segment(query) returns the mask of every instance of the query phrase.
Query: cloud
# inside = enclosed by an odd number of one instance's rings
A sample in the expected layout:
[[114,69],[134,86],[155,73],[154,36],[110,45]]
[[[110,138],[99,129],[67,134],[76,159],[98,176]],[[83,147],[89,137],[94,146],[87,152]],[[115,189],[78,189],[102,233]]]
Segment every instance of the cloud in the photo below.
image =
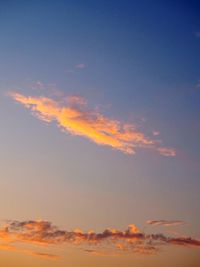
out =
[[195,36],[198,38],[200,38],[200,32],[195,32]]
[[70,96],[66,97],[66,99],[68,103],[68,104],[75,105],[86,106],[87,104],[86,98],[85,100],[83,97],[76,95],[72,95],[74,96]]
[[[0,242],[6,242],[5,247],[0,246],[0,249],[17,250],[17,248],[13,248],[14,243],[42,245],[48,246],[49,245],[53,246],[57,245],[70,244],[73,246],[79,246],[84,251],[93,255],[119,255],[123,253],[127,253],[132,254],[136,253],[143,254],[154,254],[158,252],[163,245],[176,245],[184,247],[189,247],[200,248],[200,239],[189,237],[168,237],[162,234],[146,234],[142,232],[132,223],[125,231],[114,229],[106,229],[99,233],[92,231],[88,232],[84,232],[80,230],[68,231],[59,229],[50,222],[46,221],[39,221],[31,220],[29,221],[11,221],[0,228]],[[55,259],[59,256],[55,255],[25,250],[25,253],[50,259]],[[10,248],[10,243],[13,247]]]
[[170,148],[162,147],[160,147],[157,149],[160,154],[164,156],[171,157],[177,156],[176,155],[176,151],[174,149]]
[[31,110],[35,116],[41,120],[48,122],[55,121],[59,127],[67,133],[67,132],[73,135],[83,136],[89,139],[99,145],[104,145],[112,147],[114,149],[119,150],[127,154],[134,154],[137,148],[149,148],[157,150],[161,155],[168,156],[175,156],[175,150],[163,147],[161,148],[157,147],[157,142],[151,138],[148,137],[133,124],[120,122],[120,121],[111,119],[105,116],[95,109],[92,110],[88,108],[87,101],[83,98],[79,96],[71,96],[65,97],[61,96],[59,100],[48,97],[40,96],[25,96],[19,93],[12,92],[9,95],[16,101],[22,104],[26,108]]
[[200,88],[200,79],[196,85],[196,88]]
[[[38,257],[50,260],[56,260],[60,258],[58,255],[50,254],[49,253],[37,252],[30,249],[26,249],[18,248],[15,246],[8,244],[0,244],[0,250],[9,251],[20,253],[24,254]],[[0,240],[1,242],[1,237]]]
[[156,136],[160,135],[160,132],[158,131],[153,131],[153,135]]
[[37,82],[33,82],[31,86],[32,89],[40,90],[44,90],[46,88],[45,84],[41,81],[35,81]]
[[82,69],[86,68],[86,65],[83,63],[81,63],[76,65],[75,64],[75,68]]
[[30,255],[46,259],[51,260],[56,260],[60,258],[58,255],[51,254],[47,253],[37,252],[32,251],[31,253],[30,251]]
[[176,220],[170,220],[172,221],[166,220],[149,220],[145,223],[152,225],[161,226],[173,226],[182,225],[186,223],[184,221]]
[[110,253],[109,251],[109,253],[106,251],[100,251],[93,249],[84,249],[83,251],[91,255],[96,256],[115,256],[119,254],[114,253]]

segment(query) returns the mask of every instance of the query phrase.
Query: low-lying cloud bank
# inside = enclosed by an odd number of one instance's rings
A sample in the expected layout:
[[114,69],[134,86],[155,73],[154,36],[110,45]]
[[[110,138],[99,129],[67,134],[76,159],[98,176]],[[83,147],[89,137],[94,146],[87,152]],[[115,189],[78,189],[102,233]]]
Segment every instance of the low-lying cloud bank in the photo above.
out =
[[95,109],[92,110],[88,108],[87,102],[84,98],[77,96],[61,97],[57,100],[50,97],[38,96],[26,96],[15,92],[8,94],[16,101],[22,104],[26,108],[31,110],[36,117],[46,122],[50,122],[55,121],[61,129],[73,135],[83,136],[89,139],[99,145],[104,145],[112,147],[114,149],[119,150],[127,154],[134,154],[137,148],[150,148],[155,150],[163,156],[174,157],[176,154],[175,150],[171,148],[163,147],[160,143],[152,138],[148,137],[133,124],[120,122],[120,121],[111,119],[103,115]]
[[58,259],[57,255],[47,253],[28,251],[30,250],[21,250],[14,246],[15,243],[30,244],[40,246],[46,246],[50,245],[53,246],[67,244],[73,246],[79,246],[84,251],[93,255],[119,255],[123,253],[130,253],[153,254],[157,253],[162,245],[176,245],[186,247],[200,248],[200,239],[189,237],[169,237],[162,234],[146,234],[138,229],[135,225],[129,225],[125,231],[114,229],[105,229],[103,232],[97,233],[93,231],[83,232],[79,229],[72,231],[61,230],[47,221],[37,221],[31,220],[29,221],[10,221],[5,225],[0,228],[0,250],[8,250],[20,252],[49,259]]

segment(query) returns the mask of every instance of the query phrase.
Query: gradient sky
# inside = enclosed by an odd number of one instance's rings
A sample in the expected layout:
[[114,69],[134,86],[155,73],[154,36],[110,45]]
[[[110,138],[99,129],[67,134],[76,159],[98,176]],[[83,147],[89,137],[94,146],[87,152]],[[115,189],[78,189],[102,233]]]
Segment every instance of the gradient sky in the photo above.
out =
[[[165,266],[198,267],[200,263],[200,179],[200,141],[200,20],[199,16],[200,6],[197,1],[130,1],[126,0],[94,1],[2,1],[0,5],[0,162],[1,169],[0,192],[1,225],[0,230],[0,265],[11,267],[65,267],[103,266],[110,267],[148,267]],[[57,230],[64,230],[57,240]],[[96,234],[86,234],[91,228]],[[73,238],[69,240],[68,235],[69,231]],[[133,224],[138,228],[127,228]],[[108,228],[117,230],[103,231]]]

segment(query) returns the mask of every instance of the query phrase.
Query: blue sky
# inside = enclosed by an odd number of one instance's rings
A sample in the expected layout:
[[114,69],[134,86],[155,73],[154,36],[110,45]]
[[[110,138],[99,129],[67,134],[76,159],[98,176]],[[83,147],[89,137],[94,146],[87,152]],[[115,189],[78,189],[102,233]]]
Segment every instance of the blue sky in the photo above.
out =
[[[3,176],[0,182],[1,193],[0,198],[1,219],[23,220],[34,219],[44,219],[64,227],[72,228],[80,227],[87,230],[91,227],[100,231],[107,227],[123,228],[132,222],[146,230],[145,221],[152,219],[181,220],[188,223],[182,227],[184,233],[190,236],[200,236],[199,221],[200,151],[200,32],[199,1],[127,1],[0,1],[0,119],[1,123],[0,140],[0,158]],[[39,98],[44,96],[55,99],[64,96],[76,96],[86,98],[90,110],[96,110],[106,118],[137,126],[140,132],[153,141],[153,132],[159,132],[158,138],[164,147],[173,148],[176,152],[176,157],[164,157],[154,150],[137,147],[135,155],[127,155],[108,146],[101,146],[83,137],[61,132],[58,124],[43,122],[34,117],[29,111],[10,97],[8,92],[16,92],[24,96],[29,96]],[[135,259],[131,259],[125,266],[131,266]],[[148,266],[148,261],[144,261],[140,266]],[[124,266],[124,261],[120,259],[119,266]],[[110,267],[116,264],[109,259]],[[155,261],[155,266],[159,266],[159,260]],[[180,264],[179,257],[176,263]]]

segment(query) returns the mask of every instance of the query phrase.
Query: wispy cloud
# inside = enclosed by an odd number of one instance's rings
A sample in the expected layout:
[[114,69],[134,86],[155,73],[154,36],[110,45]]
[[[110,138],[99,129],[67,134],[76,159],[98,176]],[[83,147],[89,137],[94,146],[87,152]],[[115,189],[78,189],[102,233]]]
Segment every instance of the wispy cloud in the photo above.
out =
[[[50,260],[57,260],[61,257],[60,256],[53,254],[41,252],[39,252],[29,249],[25,249],[19,248],[11,244],[3,243],[5,244],[0,244],[0,250],[15,252],[28,255],[33,256]],[[0,237],[0,241],[4,239]]]
[[181,225],[185,224],[185,222],[180,220],[149,220],[145,223],[152,225],[161,226],[174,226]]
[[75,65],[75,68],[82,69],[86,68],[86,64],[82,63],[78,63],[80,64]]
[[46,86],[42,81],[34,81],[36,82],[32,82],[31,88],[34,89],[39,90],[43,90],[47,87]]
[[160,154],[164,156],[171,157],[177,156],[176,155],[176,151],[174,149],[165,147],[160,147],[157,149]]
[[[200,248],[200,239],[188,237],[169,237],[162,234],[146,234],[138,229],[135,225],[131,225],[124,231],[113,229],[105,229],[103,232],[97,233],[93,231],[85,232],[78,230],[71,231],[61,230],[47,221],[37,221],[32,220],[28,221],[11,221],[0,229],[0,241],[6,243],[3,248],[1,245],[0,249],[17,250],[9,247],[11,243],[21,243],[51,246],[56,245],[70,244],[73,246],[77,246],[88,253],[95,255],[103,255],[127,253],[154,254],[158,252],[163,245],[177,245],[185,247],[192,247]],[[25,251],[27,253],[32,255],[55,259],[58,256],[44,253],[36,253]]]
[[66,100],[68,104],[73,105],[86,106],[87,104],[87,103],[86,99],[78,95],[72,95],[74,96],[70,96],[66,97]]
[[156,136],[160,135],[160,132],[158,131],[153,131],[153,135]]
[[88,108],[87,101],[83,98],[76,96],[62,97],[58,100],[49,97],[39,96],[26,96],[15,92],[10,93],[10,95],[13,99],[26,107],[26,108],[31,110],[36,117],[44,121],[49,122],[56,121],[57,125],[63,130],[73,135],[77,135],[86,137],[99,145],[105,145],[128,154],[134,154],[137,148],[150,148],[158,151],[161,155],[168,156],[175,156],[175,150],[173,149],[162,147],[158,147],[158,143],[152,138],[148,137],[133,124],[120,122],[120,121],[111,119],[105,116],[95,109],[92,110]]
[[200,31],[196,32],[195,31],[195,36],[198,38],[200,38]]
[[200,88],[200,79],[196,85],[196,88]]
[[61,257],[60,256],[48,253],[38,252],[32,251],[30,254],[30,255],[46,259],[51,260],[57,260]]

